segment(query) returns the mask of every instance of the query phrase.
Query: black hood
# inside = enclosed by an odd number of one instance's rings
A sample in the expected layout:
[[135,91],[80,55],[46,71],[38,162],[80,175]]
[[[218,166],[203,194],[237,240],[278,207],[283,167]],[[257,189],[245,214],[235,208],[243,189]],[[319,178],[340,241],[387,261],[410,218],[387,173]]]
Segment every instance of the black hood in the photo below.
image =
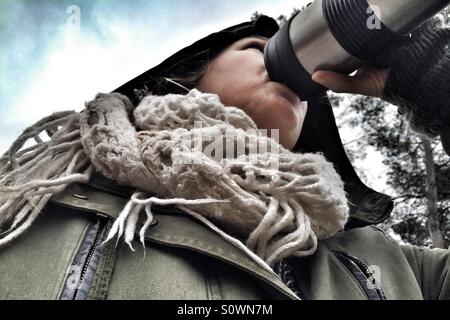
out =
[[[350,207],[350,218],[347,224],[346,228],[362,227],[379,223],[388,218],[393,208],[393,202],[391,197],[375,191],[364,184],[357,175],[344,149],[336,123],[330,101],[324,91],[323,96],[308,102],[308,109],[301,135],[293,151],[298,152],[321,152],[333,164],[343,180],[345,189],[347,193]],[[209,60],[229,45],[243,38],[257,35],[271,38],[280,28],[275,20],[266,16],[261,16],[257,20],[239,24],[210,35],[177,52],[158,65],[126,83],[114,91],[124,94],[136,103],[135,90],[141,90],[145,87],[152,91],[161,77],[167,76],[170,69],[184,58],[200,53],[207,53]],[[179,93],[181,88],[168,82],[164,87],[164,91],[159,94]]]
[[[158,86],[158,81],[161,81],[161,77],[166,77],[172,73],[173,67],[186,58],[196,55],[200,59],[205,56],[210,60],[228,46],[237,41],[243,38],[257,35],[269,38],[275,34],[279,28],[275,20],[266,16],[261,16],[256,20],[239,24],[209,35],[180,50],[156,66],[150,69],[116,89],[115,92],[119,92],[127,96],[133,101],[135,100],[134,89],[141,90],[146,86],[151,92],[153,88],[158,87],[155,94],[181,93],[180,87],[170,83],[165,83],[162,87]],[[189,61],[192,65],[183,64],[183,71],[188,72],[198,68],[193,61]]]

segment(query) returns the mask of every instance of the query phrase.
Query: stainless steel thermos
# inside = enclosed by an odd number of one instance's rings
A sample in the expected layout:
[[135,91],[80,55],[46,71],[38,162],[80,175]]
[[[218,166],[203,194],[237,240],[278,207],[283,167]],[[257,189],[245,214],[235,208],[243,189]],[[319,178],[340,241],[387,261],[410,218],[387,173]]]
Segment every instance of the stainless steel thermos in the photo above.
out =
[[269,40],[265,50],[265,64],[271,79],[285,84],[297,93],[303,101],[322,94],[325,89],[311,79],[311,75],[318,70],[326,70],[349,74],[363,64],[374,62],[380,53],[396,43],[400,37],[406,36],[415,29],[449,4],[450,0],[315,0],[302,11],[293,17]]

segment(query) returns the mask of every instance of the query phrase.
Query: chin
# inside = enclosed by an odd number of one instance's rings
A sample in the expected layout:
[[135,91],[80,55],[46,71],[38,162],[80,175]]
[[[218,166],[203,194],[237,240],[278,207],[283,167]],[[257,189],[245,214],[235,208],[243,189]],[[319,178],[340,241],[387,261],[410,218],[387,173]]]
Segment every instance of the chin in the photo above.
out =
[[298,126],[293,128],[283,127],[280,129],[280,133],[279,142],[283,147],[289,150],[291,150],[295,147],[301,132],[302,126],[301,124]]
[[271,100],[269,113],[271,118],[266,120],[270,121],[270,127],[280,129],[279,136],[279,143],[289,150],[293,149],[297,141],[301,131],[306,111],[307,110],[298,110],[298,106],[292,104],[292,102],[282,97],[278,96]]
[[293,129],[299,126],[302,119],[306,113],[301,110],[301,105],[295,104],[290,100],[283,96],[277,95],[272,99],[271,106],[271,112],[278,120],[277,122],[281,125],[280,128],[285,127]]

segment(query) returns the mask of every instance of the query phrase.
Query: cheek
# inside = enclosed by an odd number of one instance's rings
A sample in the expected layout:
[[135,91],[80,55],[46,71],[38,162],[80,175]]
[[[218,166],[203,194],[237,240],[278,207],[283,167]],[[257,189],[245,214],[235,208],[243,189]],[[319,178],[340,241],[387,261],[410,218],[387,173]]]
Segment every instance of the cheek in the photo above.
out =
[[268,81],[267,74],[262,56],[250,51],[224,55],[212,62],[208,68],[207,72],[200,83],[199,90],[218,94],[225,105],[238,107],[247,113],[255,122],[259,129],[280,129],[280,143],[289,148],[291,144],[296,142],[301,130],[306,110],[292,95],[275,83]]
[[263,58],[257,56],[255,53],[243,51],[229,54],[221,57],[213,62],[209,67],[205,76],[206,87],[212,92],[218,94],[224,104],[244,108],[249,101],[249,97],[255,94],[261,87],[264,83],[261,70],[265,70]]

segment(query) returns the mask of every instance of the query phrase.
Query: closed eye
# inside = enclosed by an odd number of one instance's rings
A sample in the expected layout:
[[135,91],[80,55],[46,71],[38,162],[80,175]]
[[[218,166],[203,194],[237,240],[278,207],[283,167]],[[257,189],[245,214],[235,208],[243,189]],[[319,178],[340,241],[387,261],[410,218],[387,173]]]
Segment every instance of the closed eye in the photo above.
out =
[[254,42],[250,42],[250,43],[246,45],[245,49],[252,49],[257,50],[262,53],[264,53],[264,45],[262,43],[255,41]]

